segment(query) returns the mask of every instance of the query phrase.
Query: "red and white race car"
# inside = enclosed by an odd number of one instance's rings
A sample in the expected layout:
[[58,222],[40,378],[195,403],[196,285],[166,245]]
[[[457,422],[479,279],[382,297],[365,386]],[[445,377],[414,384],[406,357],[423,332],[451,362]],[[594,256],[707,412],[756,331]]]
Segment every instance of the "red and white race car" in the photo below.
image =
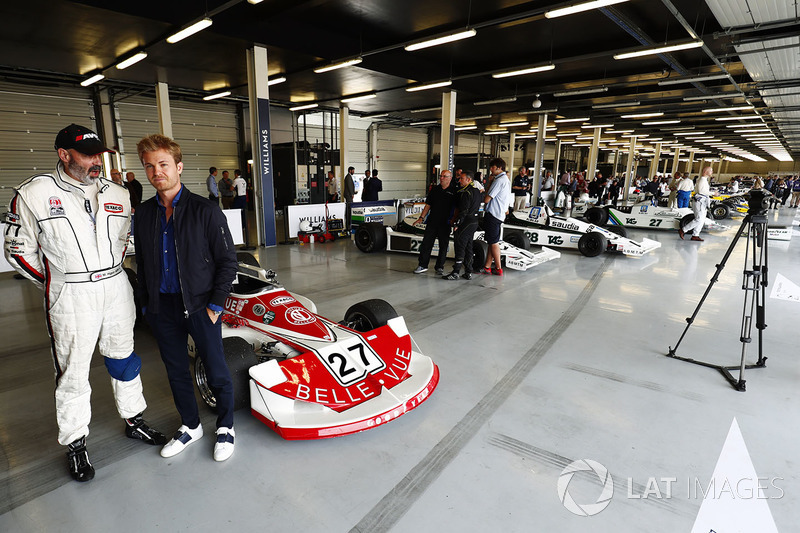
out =
[[[439,372],[436,364],[415,346],[403,320],[387,302],[375,299],[363,301],[349,308],[343,321],[338,323],[316,314],[316,307],[309,299],[288,292],[276,281],[274,272],[261,269],[250,255],[250,265],[240,263],[239,272],[222,316],[222,333],[226,359],[234,382],[234,392],[237,408],[249,403],[252,414],[285,439],[319,439],[344,435],[372,428],[397,418],[418,406],[429,397],[438,384]],[[215,403],[201,359],[195,356],[195,379],[204,401],[213,408]],[[194,355],[194,345],[190,338],[189,352]]]

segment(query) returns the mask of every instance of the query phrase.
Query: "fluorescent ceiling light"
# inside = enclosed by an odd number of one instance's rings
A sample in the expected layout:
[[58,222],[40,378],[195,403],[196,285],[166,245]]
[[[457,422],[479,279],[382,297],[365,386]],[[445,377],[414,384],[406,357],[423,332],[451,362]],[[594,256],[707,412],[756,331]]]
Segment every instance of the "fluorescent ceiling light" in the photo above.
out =
[[255,5],[260,3],[264,0],[247,0],[249,4]]
[[556,137],[564,137],[579,136],[580,134],[580,132],[576,132],[572,133],[558,133],[557,132]]
[[623,138],[635,138],[633,137],[640,138],[645,138],[649,136],[645,134],[638,134],[640,135],[634,134],[625,134],[620,136]]
[[212,25],[212,19],[207,17],[185,28],[170,36],[166,39],[168,43],[173,44],[178,42]]
[[98,73],[84,80],[80,83],[80,85],[85,87],[95,83],[105,78],[106,77],[102,74]]
[[726,125],[727,128],[740,128],[744,129],[745,128],[754,130],[759,129],[765,129],[769,127],[765,124],[733,124],[731,125]]
[[309,104],[306,104],[294,107],[289,108],[290,111],[298,111],[302,110],[315,108],[318,107],[318,103],[313,103]]
[[755,106],[746,105],[748,106],[738,106],[723,108],[713,108],[703,109],[702,112],[707,113],[719,112],[734,111],[749,110],[753,110]]
[[267,85],[269,86],[276,85],[282,83],[283,83],[288,79],[284,76],[279,76],[277,77],[272,79],[268,79]]
[[628,0],[595,0],[587,2],[581,3],[566,7],[552,10],[545,12],[545,18],[555,18],[595,9],[620,3],[626,2]]
[[372,114],[368,115],[364,115],[360,118],[368,119],[377,118],[388,117],[389,113],[387,112],[386,113]]
[[702,40],[693,41],[671,45],[646,48],[641,50],[613,55],[614,59],[620,60],[645,56],[659,54],[688,49],[697,48],[703,46],[704,44]]
[[711,74],[707,75],[703,75],[683,77],[679,78],[665,79],[658,82],[658,85],[662,86],[667,85],[672,85],[686,83],[692,83],[730,78],[728,74]]
[[146,58],[149,55],[145,52],[141,51],[126,59],[117,64],[116,68],[121,70],[126,68]]
[[522,126],[527,125],[530,123],[527,121],[521,121],[519,122],[502,122],[498,125],[503,127],[507,127]]
[[340,101],[343,103],[347,103],[364,100],[376,98],[378,94],[374,93],[369,93],[371,94],[367,94],[343,98]]
[[607,133],[632,133],[636,130],[628,129],[624,129],[622,130],[607,130],[606,134]]
[[413,92],[431,89],[448,86],[452,84],[452,80],[446,80],[448,81],[434,82],[432,83],[408,87],[405,90],[408,92]]
[[702,131],[692,131],[690,132],[677,132],[672,135],[678,136],[682,136],[689,137],[704,135],[706,133]]
[[227,90],[221,92],[203,97],[203,100],[207,101],[216,99],[231,95],[231,91]]
[[507,103],[516,102],[517,99],[515,95],[514,97],[506,97],[489,100],[473,102],[473,105],[477,105],[477,106],[503,103]]
[[623,115],[620,117],[626,119],[649,118],[662,116],[665,114],[662,112],[655,112],[651,113],[645,113],[633,114]]
[[506,130],[490,130],[485,132],[484,131],[484,135],[498,135],[508,133],[508,131]]
[[570,90],[557,92],[553,93],[553,97],[560,97],[581,95],[599,93],[608,91],[608,87],[602,87]]
[[576,140],[584,141],[587,140],[593,140],[593,136],[579,136],[574,139]]
[[457,121],[467,121],[474,120],[487,119],[492,118],[493,114],[488,114],[486,115],[481,115],[466,117],[462,117],[457,119]]
[[428,120],[426,121],[411,122],[409,126],[413,126],[428,125],[436,124],[439,122],[436,120]]
[[761,119],[761,115],[753,115],[751,116],[729,117],[722,117],[714,119],[717,121],[722,121],[745,120],[750,120]]
[[478,129],[476,125],[471,125],[469,126],[465,126],[455,127],[454,130],[457,131],[462,131]]
[[447,43],[473,37],[477,33],[475,29],[468,29],[470,30],[461,31],[434,38],[410,44],[404,47],[406,51],[414,51]]
[[558,110],[557,106],[552,108],[539,109],[520,111],[519,110],[518,114],[523,115],[537,114],[541,114],[556,113]]
[[418,113],[422,113],[436,111],[440,111],[442,107],[429,107],[431,108],[417,109],[410,110],[410,113],[414,114]]
[[650,126],[655,125],[676,124],[681,122],[681,120],[664,120],[660,121],[648,121],[642,122],[643,125],[647,125]]
[[712,136],[705,136],[703,137],[695,137],[691,138],[691,141],[696,141],[714,139],[714,137]]
[[583,117],[581,118],[569,118],[555,119],[554,122],[558,124],[559,123],[581,122],[585,122],[591,119],[588,117]]
[[606,128],[611,128],[615,125],[611,124],[585,124],[580,126],[583,129],[587,129]]
[[734,98],[745,97],[744,93],[740,92],[735,93],[724,93],[704,95],[692,96],[682,98],[685,101],[695,101],[711,99],[725,99]]
[[628,107],[637,106],[642,103],[639,101],[626,101],[628,102],[598,104],[592,105],[592,109],[603,109],[607,108]]
[[493,78],[503,78],[534,73],[548,71],[555,69],[555,64],[548,64],[539,66],[516,70],[497,73],[492,75]]
[[358,57],[336,63],[332,63],[328,65],[314,69],[314,73],[322,73],[346,67],[358,64],[364,60],[360,57]]

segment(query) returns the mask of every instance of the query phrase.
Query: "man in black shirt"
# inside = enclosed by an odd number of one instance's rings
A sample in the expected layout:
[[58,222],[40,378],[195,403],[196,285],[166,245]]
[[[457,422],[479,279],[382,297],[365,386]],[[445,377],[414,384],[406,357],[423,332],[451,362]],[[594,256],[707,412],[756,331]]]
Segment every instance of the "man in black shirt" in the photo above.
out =
[[141,202],[143,198],[143,188],[140,182],[136,180],[134,172],[126,172],[127,185],[126,186],[129,191],[131,206],[134,210]]
[[473,172],[468,170],[459,175],[459,188],[456,197],[456,210],[453,218],[455,257],[455,263],[451,273],[442,278],[448,280],[458,280],[462,262],[465,268],[465,272],[462,277],[468,280],[472,279],[473,253],[473,237],[478,225],[478,214],[483,198],[482,193],[476,188],[472,186]]
[[426,225],[423,241],[420,248],[419,266],[413,271],[416,275],[427,271],[434,240],[438,240],[439,249],[435,267],[436,273],[442,276],[449,243],[450,229],[449,221],[455,195],[450,187],[452,176],[451,170],[444,170],[440,176],[440,182],[438,186],[434,186],[426,198],[426,204],[415,225],[419,224],[425,221]]

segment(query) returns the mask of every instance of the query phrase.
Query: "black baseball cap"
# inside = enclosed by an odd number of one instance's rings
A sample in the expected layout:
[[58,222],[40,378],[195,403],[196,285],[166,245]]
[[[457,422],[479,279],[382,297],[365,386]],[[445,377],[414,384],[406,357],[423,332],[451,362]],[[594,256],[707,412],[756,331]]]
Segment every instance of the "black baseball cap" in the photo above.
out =
[[101,153],[108,152],[113,153],[114,151],[105,147],[95,132],[82,126],[75,124],[71,124],[59,132],[56,138],[54,145],[55,149],[73,149],[85,155],[95,155]]

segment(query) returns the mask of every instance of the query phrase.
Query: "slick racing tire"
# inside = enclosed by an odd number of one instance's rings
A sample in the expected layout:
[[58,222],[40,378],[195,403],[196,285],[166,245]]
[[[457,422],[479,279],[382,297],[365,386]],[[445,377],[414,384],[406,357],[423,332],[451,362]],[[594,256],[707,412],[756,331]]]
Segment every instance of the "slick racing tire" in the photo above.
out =
[[680,229],[682,229],[686,227],[686,225],[693,221],[695,217],[694,214],[688,214],[681,218],[680,225]]
[[605,236],[597,232],[590,232],[581,236],[578,243],[578,248],[581,254],[587,257],[595,257],[606,251],[607,245],[607,240]]
[[399,316],[394,308],[387,301],[380,299],[370,299],[355,304],[349,308],[345,314],[344,321],[344,325],[360,332],[367,332],[387,324],[390,319]]
[[[233,384],[234,402],[234,410],[238,410],[249,405],[249,368],[257,362],[251,344],[239,337],[230,337],[222,339],[226,363],[230,372]],[[199,356],[195,356],[194,370],[195,374],[195,382],[203,400],[211,409],[216,409],[216,400],[210,386],[204,364]]]
[[628,234],[626,228],[622,226],[612,225],[614,226],[609,226],[605,228],[606,230],[619,236],[627,238]]
[[592,224],[600,226],[604,226],[607,224],[609,216],[608,211],[600,207],[591,207],[584,215],[584,219],[588,222]]
[[259,261],[255,257],[254,255],[248,252],[237,252],[236,254],[237,262],[256,267],[260,267]]
[[473,272],[477,272],[481,270],[485,264],[486,258],[488,254],[488,245],[485,241],[481,240],[474,240],[473,243],[473,259],[472,268]]
[[711,216],[716,220],[720,220],[729,217],[731,211],[731,207],[727,204],[720,202],[715,204],[711,206],[710,211]]
[[373,222],[358,225],[354,238],[356,245],[361,252],[368,253],[385,250],[387,242],[386,229],[381,223]]
[[525,250],[530,250],[530,241],[525,235],[522,231],[512,230],[505,233],[503,240],[509,244],[518,248]]

